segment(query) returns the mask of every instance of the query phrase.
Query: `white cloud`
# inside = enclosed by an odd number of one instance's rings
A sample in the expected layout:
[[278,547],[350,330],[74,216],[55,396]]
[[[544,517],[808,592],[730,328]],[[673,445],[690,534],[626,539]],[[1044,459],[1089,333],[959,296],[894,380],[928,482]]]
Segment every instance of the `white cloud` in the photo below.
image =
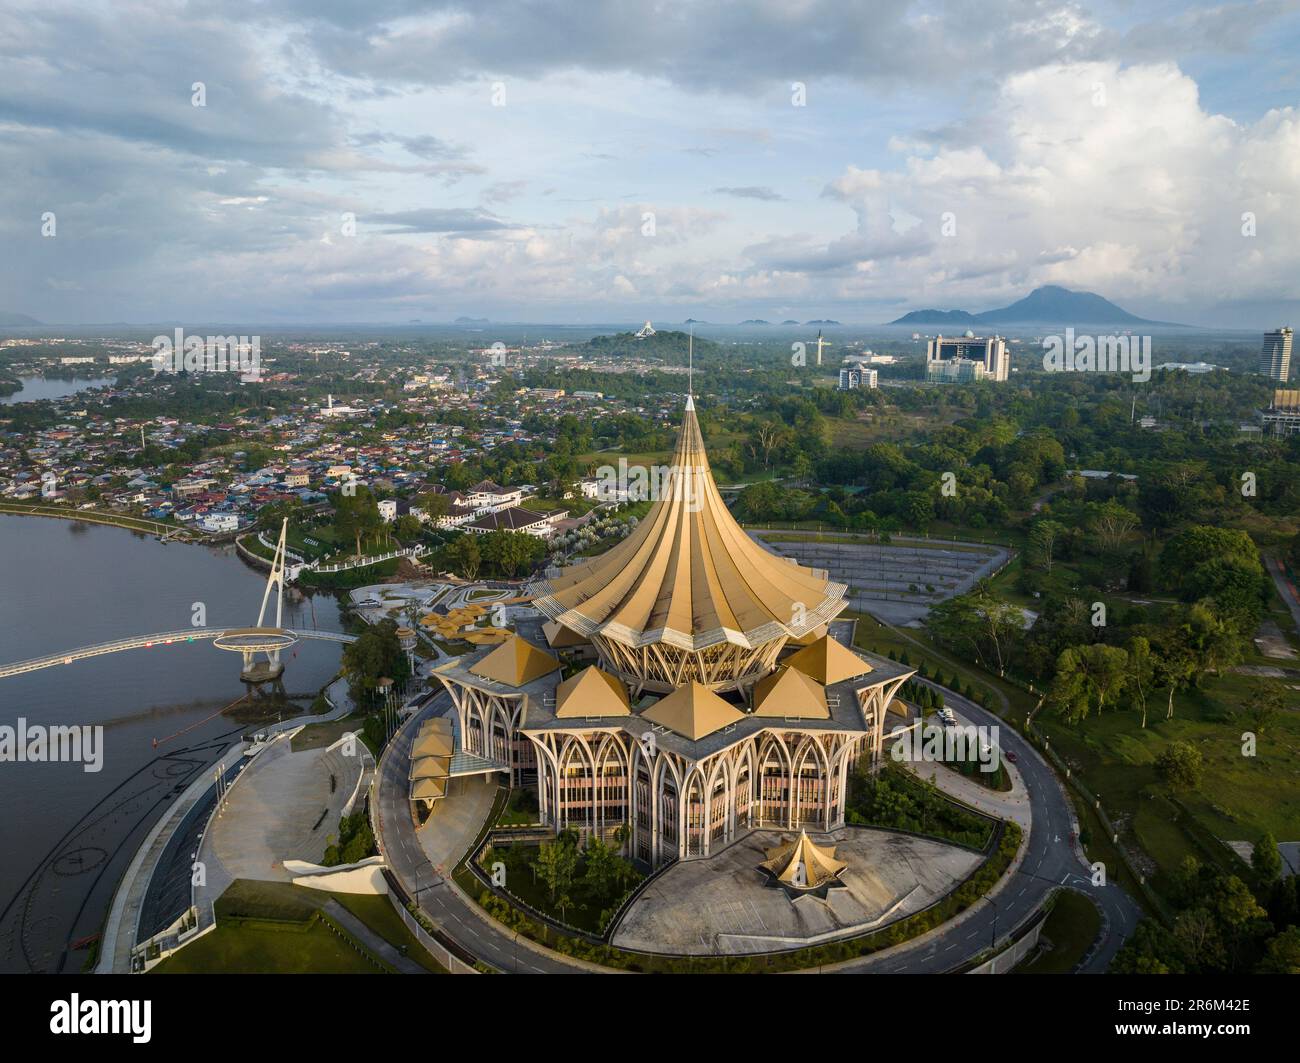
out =
[[[1201,108],[1195,82],[1171,63],[1129,67],[1101,62],[1053,65],[1013,75],[1003,83],[988,124],[1004,133],[983,147],[944,149],[908,155],[898,169],[883,172],[849,167],[828,185],[827,194],[852,206],[858,218],[855,232],[823,246],[824,255],[852,240],[861,240],[867,263],[893,254],[889,271],[847,270],[838,290],[847,298],[908,296],[913,305],[983,306],[1046,282],[1098,290],[1111,298],[1144,297],[1172,303],[1239,298],[1300,299],[1300,221],[1292,207],[1300,198],[1300,117],[1291,109],[1270,112],[1251,124],[1239,124]],[[910,256],[880,242],[893,209],[919,217],[932,241]],[[1245,210],[1257,213],[1257,237],[1241,236],[1241,215]],[[1004,262],[992,275],[977,266],[990,255]],[[945,212],[955,219],[955,236],[940,233]]]

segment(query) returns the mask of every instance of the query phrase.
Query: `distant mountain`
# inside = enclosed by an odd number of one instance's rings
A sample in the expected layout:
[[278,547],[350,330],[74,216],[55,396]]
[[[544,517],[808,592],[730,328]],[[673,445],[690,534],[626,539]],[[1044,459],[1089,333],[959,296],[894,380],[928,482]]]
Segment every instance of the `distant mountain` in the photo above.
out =
[[7,327],[40,326],[44,323],[28,315],[19,313],[0,311],[0,326]]
[[486,318],[479,318],[464,316],[460,316],[455,319],[453,324],[466,325],[483,325],[490,324],[490,320]]
[[1031,324],[1063,325],[1068,324],[1165,325],[1174,323],[1147,320],[1134,315],[1095,293],[1069,290],[1055,285],[1038,287],[1024,298],[1008,306],[974,314],[959,310],[944,311],[931,309],[911,312],[890,323],[901,325],[935,324],[944,325]]
[[811,326],[837,326],[841,323],[832,319],[815,319],[805,322],[805,324]]
[[798,325],[801,323],[799,321],[792,319],[787,319],[780,324],[788,326],[793,325]]
[[746,319],[739,324],[744,325],[770,325],[770,322],[762,319]]
[[701,320],[692,318],[688,318],[682,323],[687,325],[702,324],[708,324],[708,322]]
[[976,317],[967,311],[957,310],[948,310],[927,309],[910,312],[890,323],[896,325],[926,324],[959,325],[967,325],[977,323]]

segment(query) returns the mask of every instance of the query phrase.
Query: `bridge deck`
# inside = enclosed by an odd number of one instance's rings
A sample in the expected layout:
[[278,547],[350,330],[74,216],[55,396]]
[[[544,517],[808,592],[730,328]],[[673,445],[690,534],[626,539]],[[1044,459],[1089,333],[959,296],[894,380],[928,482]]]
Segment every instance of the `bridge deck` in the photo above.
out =
[[[116,652],[218,639],[228,634],[248,633],[248,628],[222,628],[194,628],[150,634],[115,640],[0,666],[0,678],[11,676]],[[339,632],[313,630],[263,629],[296,639],[309,639],[348,643],[355,641],[356,636]]]

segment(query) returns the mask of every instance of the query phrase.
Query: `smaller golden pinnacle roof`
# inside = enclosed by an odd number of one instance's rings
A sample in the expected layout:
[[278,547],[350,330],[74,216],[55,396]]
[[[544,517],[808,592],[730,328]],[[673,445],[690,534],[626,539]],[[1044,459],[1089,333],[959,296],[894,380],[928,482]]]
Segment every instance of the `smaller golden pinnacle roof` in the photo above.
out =
[[818,682],[824,687],[871,672],[873,667],[830,636],[826,635],[782,661],[785,666],[797,669]]
[[446,780],[434,778],[426,778],[413,781],[410,790],[410,800],[434,800],[445,796],[446,790]]
[[559,649],[590,645],[590,640],[554,621],[547,621],[542,625],[542,629],[548,643],[553,649]]
[[642,718],[665,727],[693,741],[697,740],[744,719],[745,714],[706,687],[691,681],[660,700],[641,714]]
[[561,667],[556,659],[517,635],[513,635],[509,639],[468,669],[472,674],[511,686],[520,687]]
[[421,733],[417,738],[412,746],[411,755],[412,759],[431,756],[448,757],[454,753],[454,743],[452,734],[435,731]]
[[796,669],[783,666],[754,685],[753,700],[756,716],[784,718],[828,719],[830,714],[824,689],[808,676]]
[[797,890],[815,890],[837,879],[849,865],[835,858],[835,846],[818,847],[808,837],[806,832],[801,831],[798,839],[786,842],[766,851],[766,860],[759,865],[784,886]]
[[556,718],[628,716],[631,712],[627,691],[619,679],[592,665],[559,684],[556,691]]
[[412,781],[425,778],[447,778],[450,774],[450,756],[425,756],[412,761],[409,777]]

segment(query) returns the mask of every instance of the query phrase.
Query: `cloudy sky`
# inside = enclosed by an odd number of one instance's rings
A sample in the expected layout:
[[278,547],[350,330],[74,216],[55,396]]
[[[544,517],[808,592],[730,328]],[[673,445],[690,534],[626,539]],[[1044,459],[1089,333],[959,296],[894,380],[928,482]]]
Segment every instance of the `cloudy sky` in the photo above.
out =
[[55,322],[443,322],[461,315],[548,322],[815,317],[877,323],[922,306],[988,309],[1046,282],[1096,291],[1147,317],[1257,329],[1300,319],[1300,14],[1293,0],[1236,3],[838,0],[471,0],[458,4],[376,0],[232,0],[207,3],[0,1],[0,308]]

